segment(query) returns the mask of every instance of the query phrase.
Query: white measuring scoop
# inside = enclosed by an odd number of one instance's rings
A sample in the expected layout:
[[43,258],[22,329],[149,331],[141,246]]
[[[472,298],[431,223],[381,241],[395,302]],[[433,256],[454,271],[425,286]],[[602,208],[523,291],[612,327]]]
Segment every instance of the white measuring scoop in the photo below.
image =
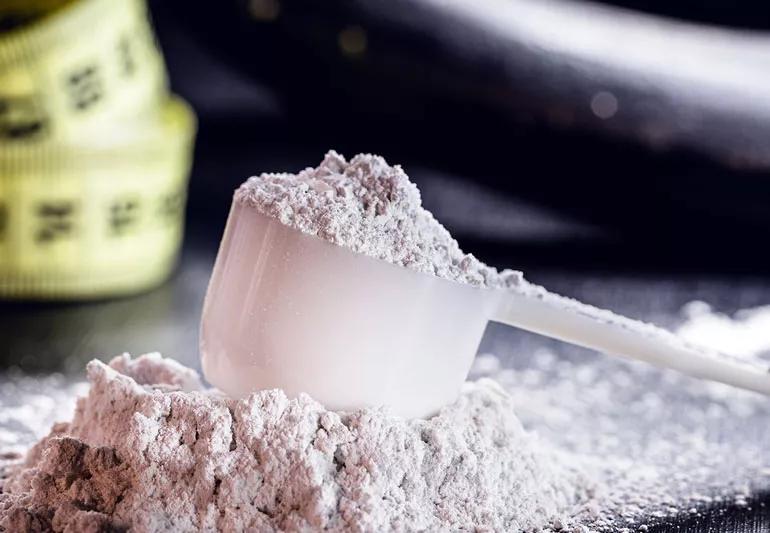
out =
[[670,332],[562,297],[528,284],[516,289],[487,289],[451,281],[415,271],[357,253],[289,227],[236,200],[233,204],[205,298],[200,337],[203,371],[209,382],[233,397],[243,397],[257,390],[282,388],[290,398],[305,392],[332,410],[347,410],[367,406],[389,406],[395,414],[407,417],[426,417],[455,400],[467,375],[488,320],[500,322],[588,348],[641,360],[698,377],[770,394],[770,373],[765,369],[687,344]]

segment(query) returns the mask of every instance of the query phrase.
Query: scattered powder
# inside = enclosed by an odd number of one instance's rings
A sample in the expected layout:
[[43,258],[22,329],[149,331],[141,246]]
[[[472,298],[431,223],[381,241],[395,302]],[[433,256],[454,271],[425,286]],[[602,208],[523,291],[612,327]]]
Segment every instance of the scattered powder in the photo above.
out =
[[419,191],[399,165],[389,166],[382,157],[361,153],[347,162],[345,158],[331,150],[317,168],[308,168],[297,174],[264,174],[248,179],[235,193],[236,201],[245,202],[257,208],[261,213],[276,218],[286,225],[365,255],[450,280],[479,286],[504,287],[518,285],[522,273],[509,270],[499,272],[481,262],[472,255],[463,253],[448,231],[422,205]]
[[[770,489],[767,420],[770,415],[770,402],[764,396],[643,364],[560,345],[557,352],[540,346],[530,353],[510,352],[511,332],[491,331],[488,347],[499,355],[482,354],[476,358],[470,377],[495,379],[511,396],[522,425],[564,453],[565,460],[582,468],[593,481],[596,506],[591,513],[582,510],[577,519],[594,531],[643,531],[655,523],[704,512],[717,501],[750,506],[753,497]],[[721,348],[751,362],[770,344],[770,329],[753,330],[753,349],[743,349],[747,323],[759,325],[767,307],[737,312],[732,319],[705,308],[702,303],[693,303],[683,308],[684,323],[676,330],[693,343],[706,344],[713,338],[714,330],[699,326],[719,318]]]
[[[769,484],[760,473],[770,465],[764,446],[765,438],[759,432],[753,440],[746,429],[749,424],[758,423],[770,415],[770,409],[756,401],[748,410],[745,403],[752,400],[721,396],[708,397],[709,393],[683,376],[625,361],[609,359],[578,363],[559,358],[547,350],[539,350],[529,361],[529,369],[502,367],[498,357],[486,354],[479,356],[472,377],[494,379],[511,394],[518,416],[525,427],[562,452],[564,460],[581,468],[594,483],[593,502],[579,509],[575,519],[593,531],[618,531],[703,511],[714,501],[745,500]],[[732,428],[736,439],[723,438]]]
[[81,382],[73,383],[61,374],[54,374],[43,377],[36,377],[10,372],[0,378],[0,461],[4,458],[11,459],[27,451],[29,444],[47,435],[54,423],[71,417],[74,411],[77,396],[85,394],[88,390],[86,384]]
[[79,400],[73,422],[56,425],[51,434],[32,449],[23,467],[6,479],[0,499],[0,525],[9,531],[130,529],[135,532],[208,530],[367,531],[390,530],[474,530],[539,531],[550,527],[565,528],[571,524],[570,511],[587,505],[594,487],[578,466],[562,460],[558,452],[524,429],[514,414],[510,396],[489,379],[466,385],[458,401],[430,420],[407,420],[389,415],[385,410],[367,409],[345,414],[328,411],[306,395],[290,401],[280,390],[258,392],[243,400],[231,400],[210,389],[203,389],[193,371],[153,353],[133,360],[126,355],[115,359],[108,366],[94,360],[88,367],[90,394]]
[[716,312],[705,302],[696,301],[689,304],[684,310],[688,320],[678,329],[678,334],[685,339],[698,342],[729,354],[751,360],[760,364],[761,360],[757,356],[770,351],[770,306],[764,306],[738,311],[732,319],[725,314]]

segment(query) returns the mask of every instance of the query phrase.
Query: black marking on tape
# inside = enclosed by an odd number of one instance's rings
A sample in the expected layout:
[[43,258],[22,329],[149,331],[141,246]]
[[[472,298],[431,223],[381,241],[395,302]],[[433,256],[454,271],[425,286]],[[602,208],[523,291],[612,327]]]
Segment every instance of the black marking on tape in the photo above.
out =
[[133,76],[137,69],[137,64],[134,55],[134,49],[131,38],[126,35],[122,35],[117,44],[117,49],[121,70],[124,77],[129,77]]
[[49,201],[39,203],[36,210],[37,226],[35,233],[35,239],[37,243],[46,244],[63,240],[74,236],[75,232],[75,224],[76,206],[73,201],[62,200],[54,202]]
[[37,95],[8,95],[0,97],[0,138],[13,139],[31,138],[41,136],[47,128],[48,118]]
[[175,219],[182,214],[184,207],[184,193],[180,191],[176,191],[162,195],[159,200],[158,211],[159,216],[165,221]]
[[89,64],[78,68],[67,76],[67,87],[72,104],[78,111],[84,111],[92,107],[104,98],[104,87],[99,68],[97,64]]
[[124,235],[132,232],[137,228],[141,213],[139,200],[134,198],[115,199],[110,205],[108,218],[110,231],[112,235]]

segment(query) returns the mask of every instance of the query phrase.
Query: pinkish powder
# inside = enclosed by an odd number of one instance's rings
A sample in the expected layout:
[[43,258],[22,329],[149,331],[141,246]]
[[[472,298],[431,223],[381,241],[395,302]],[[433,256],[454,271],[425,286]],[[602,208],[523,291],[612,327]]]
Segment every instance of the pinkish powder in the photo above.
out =
[[128,356],[117,357],[109,366],[95,360],[87,366],[91,392],[79,401],[73,421],[55,426],[53,432],[34,447],[23,465],[6,480],[0,499],[0,525],[8,530],[94,531],[113,528],[135,531],[304,531],[324,529],[332,531],[427,530],[535,530],[568,524],[571,510],[587,501],[591,484],[578,469],[560,460],[559,454],[522,428],[507,394],[489,379],[467,385],[458,401],[430,420],[404,420],[377,408],[345,413],[330,412],[306,395],[290,401],[280,390],[258,392],[243,400],[229,400],[216,391],[203,389],[194,372],[154,353],[133,360]]

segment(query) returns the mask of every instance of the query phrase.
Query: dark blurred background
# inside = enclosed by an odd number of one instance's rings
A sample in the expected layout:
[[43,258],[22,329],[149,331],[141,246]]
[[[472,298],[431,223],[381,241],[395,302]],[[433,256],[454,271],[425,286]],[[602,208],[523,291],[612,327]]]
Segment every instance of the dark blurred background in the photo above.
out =
[[[453,231],[464,246],[495,265],[623,271],[722,272],[746,275],[767,273],[768,256],[764,251],[770,224],[770,69],[770,39],[758,31],[768,25],[770,9],[763,2],[618,2],[624,6],[675,17],[669,20],[582,3],[507,1],[486,3],[397,0],[390,2],[332,2],[260,0],[221,3],[216,6],[167,0],[151,2],[158,35],[169,65],[173,88],[192,103],[199,115],[200,129],[190,195],[189,217],[192,233],[221,233],[232,189],[249,175],[265,171],[295,171],[318,162],[329,147],[348,155],[366,150],[402,164],[423,190],[425,204]],[[495,25],[495,19],[512,21],[510,25]]]

